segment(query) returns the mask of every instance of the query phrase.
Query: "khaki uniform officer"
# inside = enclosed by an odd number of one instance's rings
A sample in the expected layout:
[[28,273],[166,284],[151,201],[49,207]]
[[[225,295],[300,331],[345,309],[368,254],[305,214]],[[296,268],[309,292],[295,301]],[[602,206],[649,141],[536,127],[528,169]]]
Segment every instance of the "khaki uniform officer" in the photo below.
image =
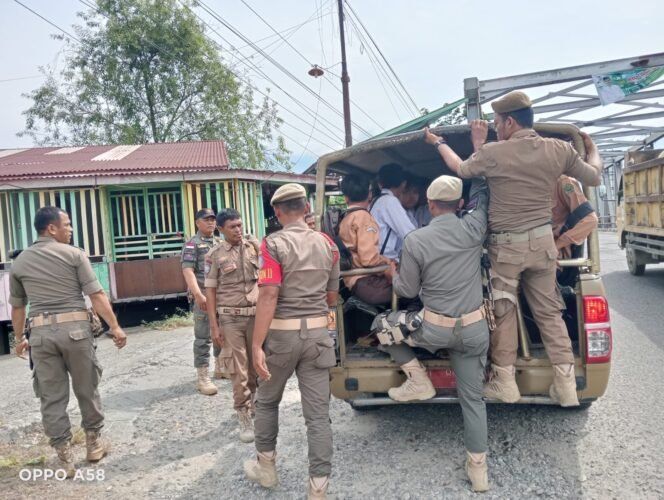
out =
[[325,498],[331,469],[332,449],[332,435],[329,416],[329,369],[336,364],[334,344],[327,331],[327,319],[329,307],[336,306],[340,275],[338,250],[330,238],[307,227],[303,218],[309,209],[304,188],[297,184],[285,184],[274,193],[271,203],[283,229],[266,237],[261,244],[261,268],[259,282],[259,294],[253,340],[253,358],[255,368],[260,378],[256,399],[255,435],[257,459],[245,462],[245,471],[248,477],[265,487],[274,487],[279,483],[275,464],[279,406],[287,380],[295,372],[298,378],[309,446],[309,499]]
[[[214,233],[216,222],[214,211],[208,208],[203,208],[196,213],[195,222],[198,232],[183,247],[181,257],[183,275],[193,300],[191,304],[194,320],[194,342],[193,346],[194,358],[194,365],[197,371],[197,390],[205,395],[213,395],[217,393],[217,388],[209,378],[209,364],[211,339],[208,319],[204,280],[207,263],[207,254],[220,240]],[[215,360],[215,378],[229,377],[223,372],[219,358],[221,349],[214,346],[213,353]]]
[[[486,458],[487,446],[487,425],[485,404],[482,398],[482,391],[489,340],[489,332],[483,306],[482,278],[480,265],[487,226],[488,191],[485,180],[479,178],[474,180],[470,196],[474,209],[460,218],[456,212],[463,207],[461,179],[443,175],[433,181],[427,191],[428,206],[433,218],[429,226],[413,231],[406,237],[401,255],[399,271],[393,278],[394,289],[399,296],[409,298],[420,297],[424,305],[424,313],[393,312],[386,318],[391,327],[402,318],[422,317],[413,324],[415,329],[405,342],[385,344],[384,348],[402,368],[408,379],[400,387],[390,389],[388,393],[391,398],[400,401],[426,400],[435,396],[436,392],[425,369],[415,356],[412,347],[421,347],[433,353],[447,348],[457,382],[457,389],[464,420],[464,435],[467,452],[466,470],[474,491],[485,491],[489,489]],[[382,320],[379,315],[371,329],[376,329]]]
[[[93,336],[83,294],[88,295],[96,312],[109,324],[117,348],[122,348],[126,343],[126,335],[119,326],[110,304],[92,269],[88,258],[82,250],[69,245],[72,229],[68,214],[59,208],[50,206],[39,209],[35,217],[34,226],[39,236],[30,248],[25,249],[12,265],[10,272],[10,303],[12,307],[12,323],[16,338],[16,354],[23,358],[25,350],[29,348],[34,365],[33,382],[36,395],[40,398],[43,427],[51,445],[55,448],[61,465],[67,472],[68,478],[75,475],[74,458],[70,443],[72,436],[67,410],[69,399],[69,377],[78,401],[82,419],[81,425],[86,433],[87,461],[99,461],[110,449],[109,443],[99,435],[105,421],[97,388],[103,371],[96,357],[96,341]],[[29,322],[31,329],[29,341],[23,337],[27,304],[30,304]]]
[[553,368],[553,383],[549,392],[552,399],[564,406],[578,406],[572,347],[560,310],[560,302],[556,284],[556,259],[558,254],[553,236],[551,222],[552,194],[560,174],[568,174],[591,186],[601,183],[602,164],[597,148],[587,134],[582,134],[588,155],[588,162],[582,160],[570,144],[561,140],[541,138],[533,129],[533,112],[529,97],[521,92],[513,92],[492,103],[499,142],[486,144],[488,129],[486,122],[476,120],[471,126],[471,136],[476,153],[463,162],[440,138],[426,132],[425,140],[435,145],[448,166],[463,178],[485,175],[490,188],[488,249],[494,281],[496,328],[491,337],[492,379],[485,388],[485,397],[514,403],[521,398],[515,378],[515,364],[517,357],[517,289],[521,286],[542,336],[546,351]]
[[225,209],[218,213],[216,220],[224,239],[208,253],[209,267],[205,281],[207,304],[211,335],[215,346],[223,346],[222,357],[226,369],[231,375],[234,403],[240,426],[240,440],[244,442],[254,442],[253,422],[251,416],[256,388],[256,374],[253,368],[251,353],[251,340],[254,323],[255,307],[258,296],[258,259],[259,241],[252,235],[242,236],[242,222],[240,213],[233,209]]

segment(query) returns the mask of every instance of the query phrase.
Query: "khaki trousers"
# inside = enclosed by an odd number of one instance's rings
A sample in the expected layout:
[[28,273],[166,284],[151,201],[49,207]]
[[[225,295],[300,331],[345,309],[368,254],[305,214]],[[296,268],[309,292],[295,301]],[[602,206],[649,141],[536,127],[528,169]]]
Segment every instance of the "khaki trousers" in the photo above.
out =
[[278,430],[279,406],[287,380],[295,372],[298,379],[303,413],[307,430],[309,467],[309,473],[311,477],[329,476],[331,472],[332,446],[332,433],[329,414],[330,384],[329,369],[337,363],[333,343],[325,327],[308,330],[304,324],[299,331],[270,330],[265,342],[266,363],[271,374],[270,381],[259,381],[256,398],[255,435],[256,449],[260,452],[276,450]]
[[43,426],[51,446],[56,447],[68,442],[72,437],[70,421],[67,412],[69,400],[69,377],[78,402],[82,417],[81,426],[87,431],[98,431],[103,427],[104,419],[100,397],[97,388],[103,372],[95,354],[96,344],[88,321],[76,321],[32,328],[29,344],[34,365],[33,384],[36,396],[40,398],[42,419]]
[[235,410],[249,409],[256,392],[256,373],[253,366],[251,345],[254,325],[254,316],[221,315],[219,319],[220,328],[224,338],[224,345],[221,351],[221,355],[225,370],[231,374],[231,378]]
[[[516,298],[519,283],[529,305],[540,332],[548,356],[552,364],[572,364],[574,360],[571,343],[566,326],[561,315],[561,305],[556,283],[556,266],[557,252],[552,233],[538,238],[533,237],[528,241],[489,245],[488,251],[491,262],[494,290],[506,292]],[[496,296],[495,307],[496,328],[491,335],[491,361],[499,366],[515,365],[517,357],[518,341],[516,305],[509,299]]]

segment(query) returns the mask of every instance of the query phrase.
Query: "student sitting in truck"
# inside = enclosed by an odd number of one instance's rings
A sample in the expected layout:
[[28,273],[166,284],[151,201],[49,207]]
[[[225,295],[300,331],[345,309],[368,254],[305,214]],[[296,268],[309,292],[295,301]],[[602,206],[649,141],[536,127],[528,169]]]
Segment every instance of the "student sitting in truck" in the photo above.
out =
[[378,224],[380,240],[380,254],[394,260],[398,260],[405,236],[416,228],[409,218],[400,201],[401,196],[406,183],[405,175],[402,168],[395,164],[388,164],[380,168],[378,175],[378,184],[382,191],[373,199],[370,211]]
[[428,182],[423,178],[412,175],[407,175],[406,180],[406,185],[400,198],[401,203],[411,221],[416,228],[420,228],[429,224],[432,218],[426,202],[426,189]]
[[[352,175],[342,177],[341,190],[344,196],[348,207],[339,225],[339,236],[346,247],[352,254],[352,268],[366,268],[389,264],[391,259],[380,255],[378,246],[379,238],[379,231],[378,224],[368,210],[369,200],[369,181],[364,177]],[[389,269],[383,274],[374,274],[363,276],[347,276],[344,280],[345,285],[354,295],[365,303],[376,305],[389,303],[392,295],[391,270]]]

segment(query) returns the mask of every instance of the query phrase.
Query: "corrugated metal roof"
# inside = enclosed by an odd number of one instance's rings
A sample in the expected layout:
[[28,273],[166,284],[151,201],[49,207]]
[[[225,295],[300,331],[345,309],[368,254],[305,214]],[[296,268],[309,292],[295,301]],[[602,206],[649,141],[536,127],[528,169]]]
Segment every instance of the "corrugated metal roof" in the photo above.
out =
[[[45,178],[87,177],[113,175],[134,175],[152,173],[172,173],[214,170],[228,170],[229,164],[226,150],[223,140],[214,141],[149,144],[134,146],[134,150],[125,155],[105,154],[117,149],[118,145],[90,146],[79,148],[35,148],[23,150],[0,150],[0,181]],[[133,146],[122,146],[123,151],[129,151]],[[104,161],[98,161],[101,154]]]

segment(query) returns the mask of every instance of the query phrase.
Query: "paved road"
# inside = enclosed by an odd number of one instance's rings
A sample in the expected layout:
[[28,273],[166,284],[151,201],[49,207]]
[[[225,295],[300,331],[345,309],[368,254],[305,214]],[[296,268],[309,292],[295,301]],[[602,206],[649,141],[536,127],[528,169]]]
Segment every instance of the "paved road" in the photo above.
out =
[[[130,336],[127,348],[117,353],[109,339],[100,341],[99,354],[105,370],[101,391],[107,414],[107,433],[114,440],[114,453],[96,467],[106,476],[104,482],[20,482],[18,468],[0,468],[0,497],[6,497],[183,498],[304,498],[306,475],[306,440],[296,382],[291,379],[282,405],[279,462],[281,485],[275,493],[267,493],[243,480],[241,461],[252,454],[252,446],[239,443],[232,410],[229,382],[219,382],[220,394],[208,398],[194,393],[190,331],[181,329],[169,332],[135,330]],[[661,395],[664,376],[664,266],[649,268],[644,277],[633,277],[627,272],[623,252],[617,248],[614,234],[602,234],[603,273],[610,300],[614,338],[614,363],[608,394],[585,411],[545,407],[489,406],[491,491],[482,498],[664,498],[664,475],[660,461],[664,455],[664,406]],[[330,492],[335,498],[472,498],[462,470],[463,450],[460,408],[453,406],[424,406],[392,407],[358,414],[341,401],[332,400],[332,416],[335,439],[334,470]],[[50,452],[41,439],[37,399],[32,398],[28,369],[15,357],[2,357],[0,363],[0,458],[29,459]],[[71,403],[74,423],[79,419],[75,403]],[[85,455],[82,445],[75,448],[80,459]]]

